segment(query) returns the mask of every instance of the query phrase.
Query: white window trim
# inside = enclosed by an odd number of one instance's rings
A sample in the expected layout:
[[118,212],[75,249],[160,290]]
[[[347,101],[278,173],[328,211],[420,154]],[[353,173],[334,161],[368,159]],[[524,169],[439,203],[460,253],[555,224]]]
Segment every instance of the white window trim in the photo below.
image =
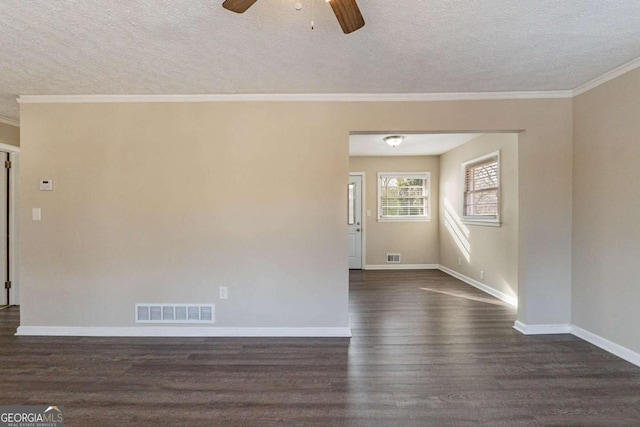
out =
[[[502,195],[501,162],[500,151],[498,150],[462,163],[461,167],[463,188],[462,195],[462,223],[466,225],[472,225],[496,227],[501,227]],[[466,187],[466,170],[468,166],[473,165],[494,157],[497,158],[498,168],[498,211],[497,218],[483,218],[479,216],[464,216],[464,206]]]
[[[378,172],[377,177],[377,199],[376,203],[377,211],[377,222],[431,222],[431,176],[430,172]],[[426,196],[427,200],[425,208],[426,210],[426,215],[422,216],[406,217],[382,217],[381,212],[382,210],[380,201],[381,197],[381,178],[385,176],[400,176],[406,178],[413,178],[426,179],[427,182],[426,187]]]

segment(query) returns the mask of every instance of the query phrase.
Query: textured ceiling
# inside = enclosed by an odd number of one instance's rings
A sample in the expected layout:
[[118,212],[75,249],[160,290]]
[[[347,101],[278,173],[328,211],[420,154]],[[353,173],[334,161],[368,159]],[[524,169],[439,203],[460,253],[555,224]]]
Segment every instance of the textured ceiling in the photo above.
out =
[[[349,152],[350,156],[406,156],[429,155],[440,155],[450,150],[466,143],[482,135],[480,134],[456,134],[452,133],[448,134],[423,134],[401,133],[392,132],[394,133],[377,133],[355,134],[350,135],[349,142]],[[406,137],[398,147],[391,147],[384,142],[383,137],[391,135],[397,135],[399,134]]]
[[18,118],[16,96],[28,94],[179,94],[290,93],[412,93],[528,91],[572,89],[620,65],[640,57],[640,0],[358,0],[367,25],[353,34],[343,35],[329,5],[322,0],[315,0],[315,30],[310,30],[311,0],[302,0],[303,10],[295,11],[294,0],[260,0],[242,16],[224,10],[219,0],[1,0],[0,11],[0,116]]

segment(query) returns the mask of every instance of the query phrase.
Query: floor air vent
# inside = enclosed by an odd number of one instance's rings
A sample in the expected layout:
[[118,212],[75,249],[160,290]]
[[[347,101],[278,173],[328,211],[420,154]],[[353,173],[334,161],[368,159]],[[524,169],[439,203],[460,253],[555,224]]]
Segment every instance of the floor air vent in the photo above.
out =
[[396,254],[388,253],[387,256],[387,263],[400,263],[401,261],[401,256],[400,254]]
[[135,304],[135,315],[136,323],[214,323],[215,319],[214,313],[214,304],[209,304]]

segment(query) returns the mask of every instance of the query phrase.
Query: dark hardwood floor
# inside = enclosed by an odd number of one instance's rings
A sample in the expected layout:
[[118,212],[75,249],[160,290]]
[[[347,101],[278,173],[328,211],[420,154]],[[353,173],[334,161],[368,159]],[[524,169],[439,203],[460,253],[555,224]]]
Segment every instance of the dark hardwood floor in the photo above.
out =
[[18,307],[0,311],[0,405],[21,404],[64,404],[67,426],[192,426],[353,426],[582,425],[640,425],[640,369],[571,335],[525,337],[512,329],[516,310],[439,271],[351,272],[350,300],[352,339],[106,338],[14,337],[19,317]]

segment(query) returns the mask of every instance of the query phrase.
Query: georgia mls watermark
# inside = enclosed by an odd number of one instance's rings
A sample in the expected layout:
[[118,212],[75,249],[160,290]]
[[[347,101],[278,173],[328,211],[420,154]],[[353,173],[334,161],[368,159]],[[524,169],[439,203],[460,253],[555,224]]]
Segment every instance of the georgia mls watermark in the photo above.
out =
[[0,406],[0,427],[64,427],[64,406],[42,406]]

